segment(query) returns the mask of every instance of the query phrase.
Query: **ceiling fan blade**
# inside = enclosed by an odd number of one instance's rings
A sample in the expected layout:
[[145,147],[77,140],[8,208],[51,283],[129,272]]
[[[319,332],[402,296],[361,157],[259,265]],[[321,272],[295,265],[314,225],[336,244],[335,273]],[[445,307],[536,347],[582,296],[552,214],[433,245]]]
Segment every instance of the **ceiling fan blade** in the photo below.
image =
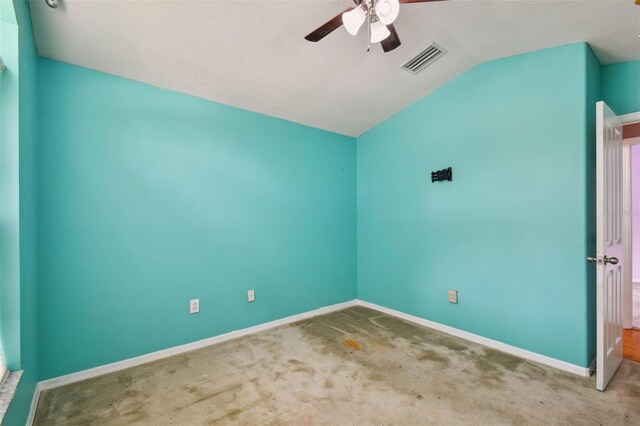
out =
[[389,52],[401,45],[401,42],[393,24],[387,25],[387,27],[391,34],[385,39],[381,41],[381,43],[384,53]]
[[338,28],[343,25],[342,16],[345,13],[354,9],[356,7],[350,7],[337,15],[333,18],[309,34],[304,38],[307,40],[313,42],[317,42],[319,41]]
[[416,3],[430,2],[441,1],[447,1],[445,0],[399,0],[399,4]]

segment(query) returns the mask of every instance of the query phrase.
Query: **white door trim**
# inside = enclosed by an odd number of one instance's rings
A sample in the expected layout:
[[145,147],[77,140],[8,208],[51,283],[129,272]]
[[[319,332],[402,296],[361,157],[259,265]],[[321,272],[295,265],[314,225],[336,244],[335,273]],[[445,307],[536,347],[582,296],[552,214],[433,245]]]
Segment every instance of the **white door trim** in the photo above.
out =
[[640,122],[640,111],[632,113],[631,113],[619,116],[619,118],[621,121],[623,125],[638,122]]

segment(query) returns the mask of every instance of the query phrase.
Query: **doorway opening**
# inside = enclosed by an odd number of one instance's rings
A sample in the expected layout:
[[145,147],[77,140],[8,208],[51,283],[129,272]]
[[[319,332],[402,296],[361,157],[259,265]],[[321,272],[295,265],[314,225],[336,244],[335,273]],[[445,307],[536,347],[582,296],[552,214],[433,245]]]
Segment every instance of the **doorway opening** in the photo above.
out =
[[631,304],[630,308],[631,314],[631,323],[629,328],[640,329],[640,138],[630,139],[631,159],[631,198],[632,214],[631,233],[632,251],[631,274]]
[[622,117],[623,121],[623,183],[624,211],[631,213],[627,215],[625,230],[625,254],[629,260],[625,268],[625,276],[623,294],[623,322],[624,326],[623,343],[623,357],[629,359],[640,362],[640,112]]

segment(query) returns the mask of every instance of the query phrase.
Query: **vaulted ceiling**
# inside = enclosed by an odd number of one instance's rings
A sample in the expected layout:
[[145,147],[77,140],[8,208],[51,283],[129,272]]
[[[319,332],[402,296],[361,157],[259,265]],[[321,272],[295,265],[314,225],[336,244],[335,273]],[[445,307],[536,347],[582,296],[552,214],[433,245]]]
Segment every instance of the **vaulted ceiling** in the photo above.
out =
[[[403,44],[386,55],[377,44],[367,54],[365,30],[352,38],[342,26],[317,44],[305,41],[305,35],[353,3],[349,1],[165,1],[61,0],[59,9],[50,9],[43,0],[30,2],[36,44],[40,55],[249,110],[356,137],[480,62],[579,41],[589,42],[600,61],[606,64],[640,59],[640,8],[631,0],[571,1],[487,1],[448,1],[402,5],[395,26]],[[416,76],[398,67],[433,41],[449,52]]]

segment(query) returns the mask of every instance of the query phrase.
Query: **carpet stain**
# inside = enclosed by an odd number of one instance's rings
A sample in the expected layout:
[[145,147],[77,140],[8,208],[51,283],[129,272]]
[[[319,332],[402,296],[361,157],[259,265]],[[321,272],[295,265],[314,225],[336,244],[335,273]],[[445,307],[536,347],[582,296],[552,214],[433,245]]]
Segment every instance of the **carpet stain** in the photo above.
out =
[[345,341],[346,345],[347,345],[351,347],[357,351],[360,351],[362,348],[361,344],[357,341],[352,339],[348,339]]
[[510,371],[514,371],[521,365],[525,362],[525,360],[506,353],[491,349],[485,349],[485,355],[486,359],[490,362],[501,366],[506,369]]
[[444,366],[449,366],[450,362],[447,357],[433,350],[428,349],[423,351],[417,358],[420,361],[430,361],[438,363]]

